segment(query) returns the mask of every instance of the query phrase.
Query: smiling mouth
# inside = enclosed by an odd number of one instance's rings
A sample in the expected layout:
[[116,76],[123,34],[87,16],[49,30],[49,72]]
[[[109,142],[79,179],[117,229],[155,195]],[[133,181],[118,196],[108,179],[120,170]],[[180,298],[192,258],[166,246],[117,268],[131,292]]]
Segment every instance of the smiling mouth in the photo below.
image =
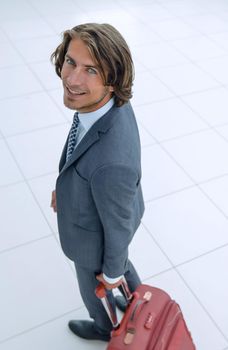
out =
[[72,90],[67,86],[66,87],[67,90],[71,95],[76,96],[80,96],[85,94],[86,93],[82,91],[78,91]]

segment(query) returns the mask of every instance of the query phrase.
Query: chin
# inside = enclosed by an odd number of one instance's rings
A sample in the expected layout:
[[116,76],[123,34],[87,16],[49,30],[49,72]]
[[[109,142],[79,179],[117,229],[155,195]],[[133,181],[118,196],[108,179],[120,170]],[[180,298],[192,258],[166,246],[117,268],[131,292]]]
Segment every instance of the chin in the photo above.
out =
[[77,106],[75,106],[75,101],[71,101],[67,98],[64,97],[64,101],[63,101],[65,106],[70,109],[73,110],[77,110]]

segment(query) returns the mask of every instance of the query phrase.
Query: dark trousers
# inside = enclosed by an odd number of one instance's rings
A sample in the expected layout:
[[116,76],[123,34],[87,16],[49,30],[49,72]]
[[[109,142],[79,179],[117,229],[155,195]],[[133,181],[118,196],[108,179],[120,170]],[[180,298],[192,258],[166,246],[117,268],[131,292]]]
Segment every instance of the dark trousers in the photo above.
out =
[[[76,272],[81,296],[91,318],[94,319],[96,326],[98,330],[105,333],[109,333],[112,329],[112,325],[100,300],[96,297],[95,293],[95,289],[99,283],[96,278],[97,273],[95,271],[89,270],[83,267],[79,266],[75,263]],[[129,288],[132,293],[141,282],[139,277],[132,263],[128,260],[126,271],[124,275],[128,283]],[[115,302],[114,297],[111,291],[108,291],[108,297],[111,304],[115,307]]]

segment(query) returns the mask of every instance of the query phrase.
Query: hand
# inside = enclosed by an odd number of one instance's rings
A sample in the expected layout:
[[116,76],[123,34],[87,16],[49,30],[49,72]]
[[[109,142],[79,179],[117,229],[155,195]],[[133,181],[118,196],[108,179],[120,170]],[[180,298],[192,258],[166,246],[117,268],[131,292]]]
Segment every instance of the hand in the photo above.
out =
[[115,284],[111,284],[107,282],[106,281],[103,277],[103,274],[102,273],[98,275],[97,274],[96,279],[101,282],[102,282],[105,287],[107,290],[111,290],[118,287],[122,284],[122,278],[117,282]]
[[51,205],[50,205],[53,209],[54,212],[57,212],[56,198],[56,194],[55,190],[53,191],[52,192]]

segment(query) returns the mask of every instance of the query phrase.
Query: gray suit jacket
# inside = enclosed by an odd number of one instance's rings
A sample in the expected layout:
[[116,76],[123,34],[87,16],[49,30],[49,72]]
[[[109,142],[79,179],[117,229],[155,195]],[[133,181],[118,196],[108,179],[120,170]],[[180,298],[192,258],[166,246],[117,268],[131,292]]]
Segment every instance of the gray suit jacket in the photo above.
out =
[[93,125],[74,151],[69,161],[65,164],[67,141],[64,147],[59,167],[60,172],[56,184],[57,214],[59,231],[62,248],[66,255],[78,264],[98,272],[103,272],[108,276],[113,278],[122,275],[125,271],[125,267],[128,256],[128,246],[140,223],[144,210],[144,205],[140,183],[141,173],[140,143],[137,125],[131,105],[127,103],[120,107],[113,106],[110,110]]

